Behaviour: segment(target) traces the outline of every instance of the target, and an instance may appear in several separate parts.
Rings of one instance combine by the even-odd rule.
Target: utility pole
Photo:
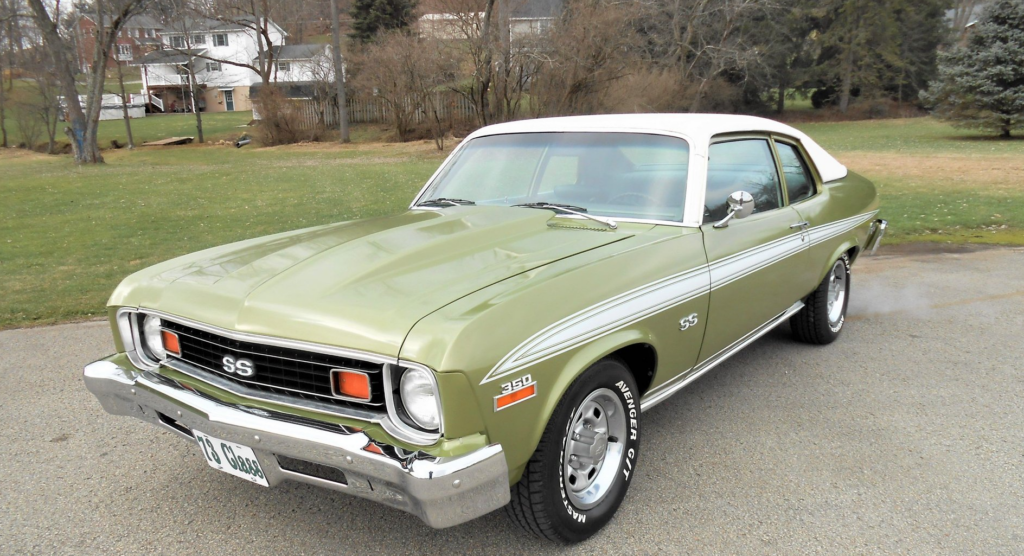
[[[124,84],[123,71],[119,60],[115,60],[115,64],[118,72],[118,81],[120,88],[120,93],[122,104],[123,117],[126,129],[127,137],[127,147],[130,151],[135,148],[131,127],[128,109],[129,98],[126,92]]]
[[[338,0],[331,0],[332,28],[332,50],[335,78],[337,89],[338,115],[339,117],[339,143],[350,143],[350,138],[347,114],[347,103],[345,86],[344,81],[344,70],[340,48],[340,24],[339,17]]]

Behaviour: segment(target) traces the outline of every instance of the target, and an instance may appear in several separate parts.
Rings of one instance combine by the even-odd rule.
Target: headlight
[[[406,412],[415,423],[424,429],[433,431],[439,429],[440,423],[439,401],[433,378],[427,370],[416,368],[409,368],[404,373],[400,381],[400,391],[402,404]]]
[[[166,359],[167,353],[164,347],[161,332],[161,321],[158,317],[147,315],[144,319],[142,328],[143,330],[143,340],[148,354],[157,361],[162,361]]]

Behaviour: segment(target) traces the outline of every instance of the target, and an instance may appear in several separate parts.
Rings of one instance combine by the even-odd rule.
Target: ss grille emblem
[[[253,362],[251,360],[244,358],[236,358],[227,354],[222,361],[224,371],[230,374],[235,374],[241,377],[250,377],[255,376],[256,372]]]

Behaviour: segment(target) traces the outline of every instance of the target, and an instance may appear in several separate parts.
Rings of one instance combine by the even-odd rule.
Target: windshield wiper
[[[475,202],[470,200],[454,198],[446,198],[442,197],[427,200],[419,203],[415,206],[436,205],[449,205],[454,206],[471,205],[475,205]]]
[[[610,229],[617,229],[617,224],[613,220],[586,214],[587,208],[565,204],[537,202],[512,205],[510,206],[517,207],[534,208],[549,209],[563,212],[575,215],[607,225]]]

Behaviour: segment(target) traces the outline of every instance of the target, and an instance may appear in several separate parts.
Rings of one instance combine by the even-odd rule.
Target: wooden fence
[[[337,120],[337,111],[332,101],[326,101],[315,99],[295,99],[296,116],[302,129],[309,129],[319,127],[335,127]],[[392,123],[392,107],[380,97],[350,97],[347,102],[349,123]],[[434,93],[439,116],[446,121],[453,122],[474,121],[476,116],[475,106],[463,95],[451,92]],[[405,99],[406,107],[410,109],[416,107],[413,114],[413,123],[422,123],[432,116],[427,111],[429,104],[416,96]],[[259,120],[258,107],[254,112],[254,117]]]

